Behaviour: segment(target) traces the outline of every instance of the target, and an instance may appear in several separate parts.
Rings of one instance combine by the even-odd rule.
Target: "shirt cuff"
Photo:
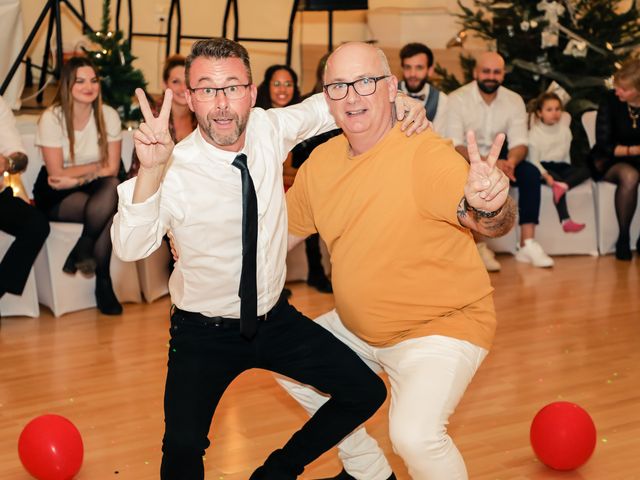
[[[134,177],[122,183],[117,187],[119,198],[118,212],[120,213],[122,223],[127,226],[132,227],[142,226],[156,223],[159,217],[160,209],[160,193],[162,186],[156,192],[143,202],[134,204],[132,200],[137,178]]]

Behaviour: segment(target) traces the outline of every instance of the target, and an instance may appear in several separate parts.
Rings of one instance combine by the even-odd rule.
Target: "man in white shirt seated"
[[[502,86],[505,74],[505,66],[503,58],[496,52],[486,52],[478,59],[474,72],[475,80],[451,93],[448,102],[446,136],[452,139],[456,150],[468,160],[465,133],[469,130],[475,130],[478,147],[483,157],[487,155],[494,139],[498,133],[506,133],[506,142],[497,165],[519,189],[518,208],[519,206],[520,244],[515,259],[539,267],[551,267],[555,263],[535,240],[535,228],[538,223],[541,197],[541,181],[540,172],[530,163],[526,161],[528,140],[526,107],[520,95]],[[488,271],[500,271],[500,264],[484,242],[477,241],[478,249]]]
[[[448,96],[429,83],[429,77],[434,73],[434,56],[430,48],[421,43],[409,43],[400,50],[400,57],[403,74],[403,78],[399,85],[399,89],[412,97],[424,101],[427,117],[433,124],[433,130],[444,137],[446,126],[446,113]]]
[[[168,129],[172,91],[167,90],[160,115],[155,119],[141,90],[137,92],[145,120],[134,136],[140,167],[138,176],[119,186],[119,211],[114,219],[112,233],[115,254],[128,261],[145,257],[161,245],[163,236],[170,228],[180,256],[168,284],[174,305],[165,392],[165,425],[161,479],[200,480],[204,478],[203,454],[209,445],[208,434],[215,408],[228,385],[242,372],[252,368],[263,368],[294,378],[331,395],[331,400],[294,435],[282,449],[274,451],[249,479],[290,480],[303,473],[304,467],[334,445],[375,412],[387,396],[384,383],[343,343],[292,307],[281,294],[286,276],[287,222],[282,174],[283,162],[291,148],[304,139],[336,127],[321,94],[294,106],[268,110],[252,109],[257,96],[245,47],[226,39],[196,41],[186,62],[187,100],[198,121],[198,128],[174,148]],[[415,102],[422,114],[409,130],[426,127],[423,109]],[[405,121],[409,121],[419,113],[415,109]]]
[[[0,262],[0,299],[7,293],[21,295],[23,291],[33,264],[49,233],[49,222],[41,212],[18,197],[14,197],[13,190],[4,184],[4,173],[16,174],[25,170],[28,161],[20,135],[16,127],[14,116],[4,100],[0,96],[0,230],[16,237]]]

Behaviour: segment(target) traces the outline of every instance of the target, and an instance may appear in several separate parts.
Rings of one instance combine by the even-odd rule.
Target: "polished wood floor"
[[[640,260],[625,264],[610,257],[558,257],[555,269],[538,269],[515,262],[512,257],[501,257],[503,271],[492,275],[500,324],[493,350],[483,365],[451,421],[450,432],[466,459],[471,479],[478,480],[621,480],[640,479]],[[162,400],[168,333],[168,298],[150,304],[125,305],[125,314],[116,318],[101,316],[93,309],[54,318],[45,308],[40,318],[3,318],[0,330],[0,479],[9,480],[29,479],[17,457],[17,439],[23,427],[31,418],[48,412],[67,416],[81,430],[86,456],[78,480],[130,479],[141,480],[158,478],[161,434],[163,429]],[[268,371],[250,371],[238,378],[228,390],[216,414],[213,429],[217,436],[205,459],[208,480],[246,480],[255,467],[305,420],[305,413],[275,383]],[[577,472],[553,472],[535,460],[528,441],[530,420],[542,406],[560,399],[578,403],[590,413],[597,427],[597,447],[591,460]],[[332,296],[320,294],[302,284],[292,284],[294,304],[312,317],[332,308]],[[393,454],[386,431],[386,405],[367,424],[387,453],[399,479],[409,479],[401,460]],[[334,449],[307,468],[302,478],[313,479],[340,471]]]

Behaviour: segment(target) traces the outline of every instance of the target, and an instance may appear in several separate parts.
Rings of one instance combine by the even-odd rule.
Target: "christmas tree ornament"
[[[537,10],[544,12],[544,19],[547,23],[541,35],[541,47],[544,48],[556,47],[559,43],[559,17],[564,13],[565,9],[562,5],[555,1],[543,0],[536,5]]]
[[[587,56],[588,51],[586,42],[581,41],[574,39],[570,39],[563,51],[563,54],[572,56],[576,58],[582,58]]]
[[[531,24],[530,22],[525,20],[526,21],[521,22],[520,25],[521,30],[525,32],[529,30],[531,26]]]
[[[558,29],[554,30],[547,28],[541,32],[541,48],[545,49],[558,46],[559,42],[559,34]]]

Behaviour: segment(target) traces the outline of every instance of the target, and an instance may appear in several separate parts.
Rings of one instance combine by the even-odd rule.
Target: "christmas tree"
[[[122,30],[114,32],[109,29],[111,21],[110,12],[110,0],[103,0],[103,12],[101,29],[87,35],[98,48],[94,50],[85,50],[98,68],[101,79],[102,94],[104,102],[117,109],[123,123],[142,118],[138,108],[132,109],[132,101],[136,88],[145,88],[147,83],[141,71],[133,67],[132,62],[137,58],[132,55],[129,42],[123,38]]]
[[[548,89],[551,83],[555,81],[568,93],[572,100],[568,110],[578,111],[595,107],[606,89],[607,82],[622,60],[640,45],[640,25],[637,2],[633,2],[623,11],[623,4],[628,5],[629,1],[613,0],[515,0],[509,1],[487,0],[472,0],[472,7],[468,7],[458,0],[462,13],[458,15],[466,32],[473,32],[483,39],[494,42],[496,49],[505,59],[508,74],[505,79],[505,86],[519,93],[527,100]],[[442,88],[450,91],[460,84],[457,79],[440,67],[437,72],[443,77]],[[461,56],[465,77],[464,82],[468,81],[474,63],[467,57]]]

